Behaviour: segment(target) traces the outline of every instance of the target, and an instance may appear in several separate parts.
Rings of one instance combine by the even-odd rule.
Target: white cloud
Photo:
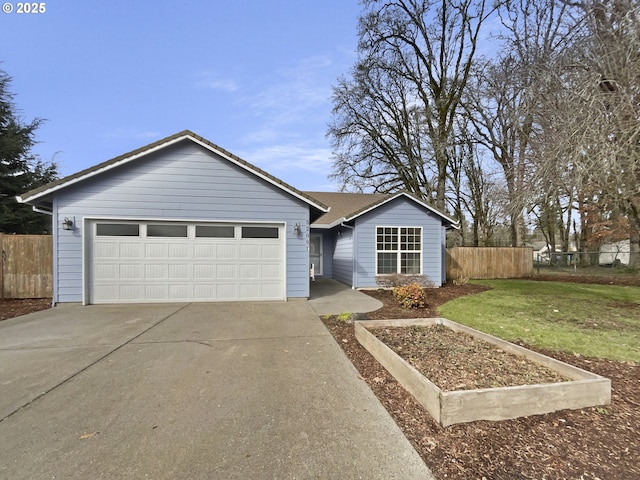
[[[261,164],[268,165],[268,171],[273,172],[285,172],[291,169],[295,169],[311,173],[321,173],[326,174],[331,164],[329,149],[292,143],[288,144],[272,145],[252,150],[240,156],[252,159],[252,163],[257,162]]]
[[[321,189],[327,182],[326,176],[331,170],[330,150],[321,146],[298,143],[293,142],[265,146],[239,152],[239,156],[295,187],[304,190]]]
[[[321,117],[328,117],[329,109],[330,85],[334,79],[333,64],[328,56],[315,56],[301,60],[295,65],[278,71],[275,81],[254,95],[244,97],[243,101],[254,116],[265,117],[273,128],[274,123],[278,127],[290,125],[298,129],[300,121],[314,121]]]
[[[238,109],[242,114],[246,130],[238,142],[243,150],[237,154],[299,189],[313,190],[326,188],[328,175],[331,170],[331,150],[325,135],[331,112],[331,88],[344,67],[335,63],[328,55],[307,57],[288,67],[278,70],[273,80],[251,95],[244,96],[238,100],[241,104]]]
[[[241,86],[242,95],[237,95],[232,98],[216,99],[216,118],[230,118],[241,127],[241,132],[230,143],[233,153],[299,189],[308,190],[321,190],[327,188],[328,181],[327,176],[331,170],[331,149],[325,135],[331,112],[331,87],[352,61],[351,55],[346,52],[336,52],[334,57],[330,55],[316,55],[298,60],[262,76],[243,75]],[[214,77],[201,76],[201,81],[219,80]]]
[[[225,92],[232,93],[239,90],[239,86],[236,81],[229,78],[221,78],[216,73],[204,72],[197,75],[197,79],[195,81],[195,86],[200,89],[221,90]]]

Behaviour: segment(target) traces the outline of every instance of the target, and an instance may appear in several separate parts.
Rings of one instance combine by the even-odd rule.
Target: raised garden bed
[[[482,420],[503,420],[552,412],[565,409],[577,409],[611,403],[611,383],[608,379],[456,323],[442,318],[426,319],[359,321],[355,323],[355,337],[427,410],[440,425],[444,427],[454,424]],[[427,327],[437,325],[443,326],[453,331],[470,335],[479,342],[494,346],[493,350],[487,349],[487,356],[493,355],[512,354],[542,367],[540,374],[529,368],[522,377],[528,382],[535,378],[538,383],[503,386],[488,388],[468,388],[476,382],[460,378],[452,379],[443,389],[427,378],[416,368],[387,346],[368,330],[383,327]],[[468,369],[473,371],[473,365],[468,365]]]

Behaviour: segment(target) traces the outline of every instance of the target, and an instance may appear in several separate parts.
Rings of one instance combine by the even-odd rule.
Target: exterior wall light
[[[65,217],[62,225],[64,230],[73,230],[74,228],[74,220],[71,219],[67,217]]]
[[[296,223],[293,228],[293,232],[297,237],[300,233],[300,224],[298,223]]]

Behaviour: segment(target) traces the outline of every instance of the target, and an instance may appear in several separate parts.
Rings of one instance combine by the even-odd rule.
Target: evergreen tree
[[[54,162],[45,163],[30,151],[36,142],[35,133],[44,120],[37,117],[28,123],[24,123],[19,117],[13,100],[15,95],[10,91],[11,77],[5,72],[0,70],[0,233],[39,234],[51,232],[51,217],[45,214],[34,212],[29,205],[20,204],[16,201],[15,196],[45,184],[57,178],[57,166]]]

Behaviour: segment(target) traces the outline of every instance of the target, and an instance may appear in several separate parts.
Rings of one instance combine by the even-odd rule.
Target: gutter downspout
[[[350,226],[344,223],[340,223],[340,226],[349,229],[353,232],[352,239],[352,289],[356,288],[357,281],[356,260],[356,247],[355,249],[356,241],[356,232],[355,227]]]
[[[49,210],[44,210],[39,208],[35,206],[33,206],[32,209],[34,212],[46,214],[52,216],[53,216],[53,212]]]

